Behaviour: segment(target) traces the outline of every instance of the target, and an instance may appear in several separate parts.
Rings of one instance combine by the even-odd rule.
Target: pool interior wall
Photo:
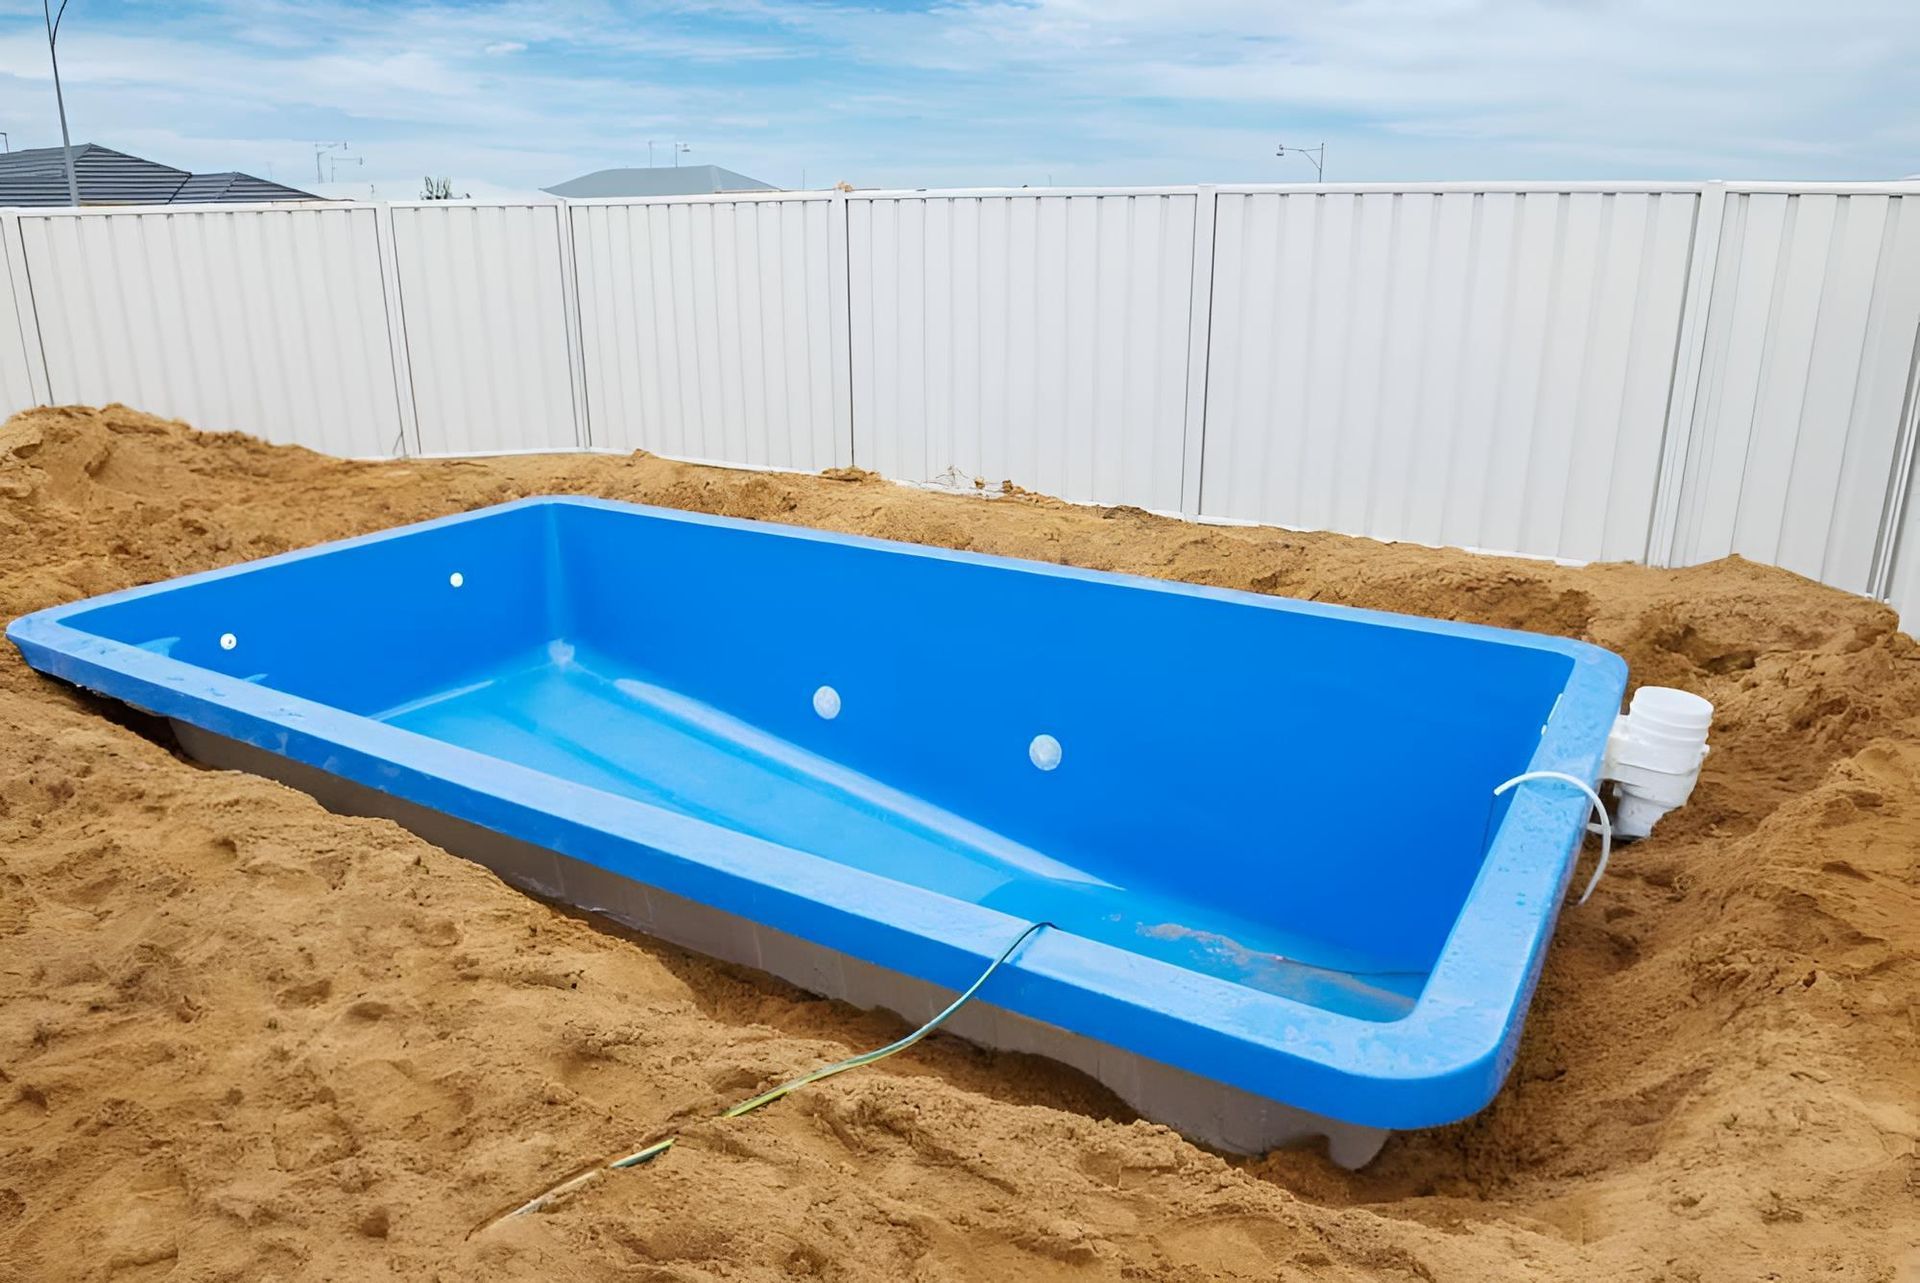
[[[119,603],[71,617],[71,625],[565,779],[1252,988],[1368,1021],[1395,1021],[1413,1008],[1475,878],[1507,800],[1489,803],[1488,784],[1525,769],[1572,662],[1565,655],[1321,615],[1249,610],[1235,602],[1144,593],[1110,582],[1009,575],[995,565],[915,558],[852,544],[823,559],[816,545],[726,525],[659,522],[637,557],[619,510],[561,503],[502,510],[488,520],[439,529]]]

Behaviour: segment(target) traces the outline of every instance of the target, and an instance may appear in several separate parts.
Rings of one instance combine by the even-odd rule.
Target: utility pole
[[[1283,144],[1279,146],[1276,152],[1276,157],[1285,157],[1290,150],[1294,153],[1305,157],[1316,167],[1316,182],[1324,183],[1324,164],[1326,144],[1324,142],[1313,148],[1303,148],[1297,147],[1290,149]]]
[[[648,168],[654,167],[654,156],[655,140],[647,140],[648,154]]]
[[[43,10],[48,36],[50,57],[63,142],[63,158],[71,206],[81,205],[57,62],[56,45],[58,28],[69,0],[63,0],[57,13],[51,11],[50,0],[43,0]]]

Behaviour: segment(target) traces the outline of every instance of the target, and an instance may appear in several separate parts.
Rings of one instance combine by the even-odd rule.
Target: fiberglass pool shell
[[[1626,679],[1618,656],[1574,641],[604,501],[540,497],[49,609],[16,621],[7,632],[35,668],[153,712],[949,990],[964,987],[1027,921],[1049,922],[982,995],[1000,1008],[1299,1109],[1370,1128],[1448,1123],[1484,1107],[1505,1077],[1587,819],[1587,800],[1564,782],[1532,782],[1496,799],[1494,786],[1528,769],[1595,778]]]

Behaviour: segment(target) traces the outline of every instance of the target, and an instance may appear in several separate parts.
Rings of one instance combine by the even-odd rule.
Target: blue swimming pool
[[[1616,655],[1572,641],[609,502],[542,497],[40,611],[7,632],[35,668],[174,720],[199,756],[286,777],[344,808],[389,813],[533,886],[830,994],[907,1009],[969,982],[1025,922],[1053,923],[997,977],[969,1035],[1079,1062],[1151,1113],[1221,1145],[1252,1148],[1286,1127],[1236,1118],[1252,1102],[1363,1130],[1437,1125],[1481,1109],[1504,1078],[1583,832],[1588,803],[1568,786],[1533,782],[1495,799],[1494,786],[1530,768],[1595,779],[1627,675]]]

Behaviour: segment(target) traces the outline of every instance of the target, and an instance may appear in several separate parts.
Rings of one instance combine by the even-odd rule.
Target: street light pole
[[[71,206],[78,207],[80,203],[79,193],[58,68],[56,49],[57,31],[68,1],[63,0],[57,13],[51,11],[50,0],[43,0],[43,9],[49,41],[49,51],[63,142],[63,158]]]
[[[346,149],[350,144],[344,142],[314,143],[316,175],[315,183],[320,184],[330,181],[327,173],[323,167],[323,159],[329,152]]]
[[[1317,182],[1324,183],[1324,164],[1326,144],[1324,142],[1314,148],[1290,148],[1281,144],[1275,153],[1277,157],[1285,157],[1289,150],[1308,159],[1315,166]]]

